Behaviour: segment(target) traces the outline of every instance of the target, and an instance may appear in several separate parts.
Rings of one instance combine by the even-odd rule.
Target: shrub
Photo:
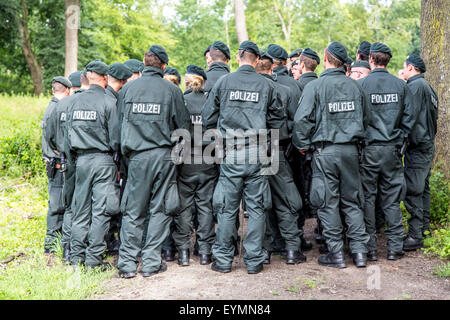
[[[441,164],[437,164],[433,170],[430,179],[430,218],[431,222],[437,224],[442,225],[447,224],[450,220],[449,206],[450,196],[450,186],[449,182],[444,174],[441,170],[442,167]]]

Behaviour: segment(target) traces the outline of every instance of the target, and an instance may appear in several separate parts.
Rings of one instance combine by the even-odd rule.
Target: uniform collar
[[[230,69],[228,65],[222,62],[213,62],[209,67],[208,71],[217,70],[226,70],[229,74],[230,70]]]
[[[424,78],[424,74],[418,74],[416,75],[415,75],[411,77],[407,80],[407,83],[409,83],[421,78]]]
[[[275,81],[275,79],[271,76],[273,75],[267,74],[260,74],[260,75],[265,77],[266,78],[271,79],[269,80]]]
[[[278,75],[284,75],[288,76],[288,71],[286,66],[279,66],[281,67],[276,67],[273,69],[273,73],[276,73]]]
[[[388,73],[389,73],[386,68],[376,68],[372,70],[371,73],[381,72]]]
[[[343,68],[330,68],[323,71],[320,76],[323,77],[321,76],[333,75],[337,75],[341,74],[345,76],[345,72]]]
[[[93,84],[89,87],[88,91],[96,91],[105,93],[105,89],[102,87],[98,85],[94,84]]]
[[[53,97],[52,95],[51,102],[58,102],[59,101],[58,98],[57,99],[54,95]]]
[[[250,65],[244,65],[240,67],[239,66],[238,72],[251,72],[256,73],[255,69]]]
[[[300,80],[301,78],[305,78],[312,77],[317,78],[317,74],[314,72],[308,72],[306,73],[301,75]]]
[[[110,91],[116,98],[119,96],[118,92],[115,91],[112,87],[108,85],[106,88],[106,90]]]
[[[163,77],[163,70],[150,66],[145,66],[143,72],[142,71],[142,76],[160,76],[162,79]]]

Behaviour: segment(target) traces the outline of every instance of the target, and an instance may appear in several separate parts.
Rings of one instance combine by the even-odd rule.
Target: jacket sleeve
[[[403,113],[400,126],[404,133],[405,137],[410,135],[418,118],[418,114],[420,106],[419,104],[422,100],[422,90],[417,90],[414,94],[411,90],[408,85],[405,85],[404,94],[404,106]]]
[[[172,103],[172,117],[173,129],[183,129],[190,130],[191,123],[189,114],[187,109],[185,105],[184,98],[182,92],[177,88],[173,90]]]
[[[109,139],[109,146],[114,152],[119,151],[120,142],[119,121],[119,117],[117,107],[112,99],[108,99],[105,95],[106,102],[105,100],[106,105],[105,116],[106,114],[107,127]]]
[[[286,110],[283,104],[281,94],[272,86],[271,94],[269,94],[269,97],[267,111],[267,127],[270,129],[280,129],[287,124],[287,115]]]
[[[47,118],[47,123],[44,129],[45,137],[49,147],[53,150],[56,150],[61,151],[57,146],[57,141],[56,143],[57,135],[57,122],[59,121],[58,116],[58,102],[53,109],[53,110],[50,114],[48,120]]]
[[[311,135],[315,128],[316,124],[315,109],[316,109],[315,88],[308,83],[304,90],[294,117],[293,139],[293,143],[296,148],[300,150],[305,150],[310,148],[311,142]]]
[[[205,131],[209,129],[216,129],[220,111],[220,98],[219,94],[220,92],[219,88],[220,80],[216,82],[216,83],[209,93],[206,101],[202,109],[201,116],[202,114],[203,130]]]

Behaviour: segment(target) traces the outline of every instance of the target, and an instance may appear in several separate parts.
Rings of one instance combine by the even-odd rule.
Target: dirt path
[[[133,279],[125,280],[116,276],[107,283],[103,295],[98,295],[93,299],[167,299],[171,300],[180,299],[206,300],[211,299],[317,299],[443,299],[450,300],[450,279],[442,279],[432,275],[433,268],[441,263],[439,259],[429,258],[421,252],[409,252],[400,261],[387,261],[386,256],[385,239],[382,234],[379,238],[379,261],[369,262],[368,267],[359,269],[353,265],[351,258],[347,258],[347,269],[338,269],[318,266],[318,245],[314,244],[314,248],[306,253],[308,262],[297,265],[288,265],[278,256],[273,256],[270,265],[265,265],[262,273],[248,276],[242,257],[240,263],[236,257],[233,264],[232,273],[220,274],[211,270],[209,266],[200,266],[198,257],[192,257],[190,267],[179,267],[176,262],[169,262],[167,272],[145,279],[140,275]],[[306,239],[314,240],[315,219],[307,219],[305,227]]]

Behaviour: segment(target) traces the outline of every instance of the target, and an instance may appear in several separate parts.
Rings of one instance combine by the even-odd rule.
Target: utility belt
[[[55,177],[56,173],[57,170],[61,169],[61,162],[60,158],[50,158],[44,157],[43,159],[46,164],[46,171],[48,178],[52,179],[53,178]]]
[[[314,147],[317,151],[317,149],[322,149],[328,146],[335,145],[357,145],[357,143],[355,142],[337,143],[336,143],[325,141],[321,142],[318,142],[314,143]]]

